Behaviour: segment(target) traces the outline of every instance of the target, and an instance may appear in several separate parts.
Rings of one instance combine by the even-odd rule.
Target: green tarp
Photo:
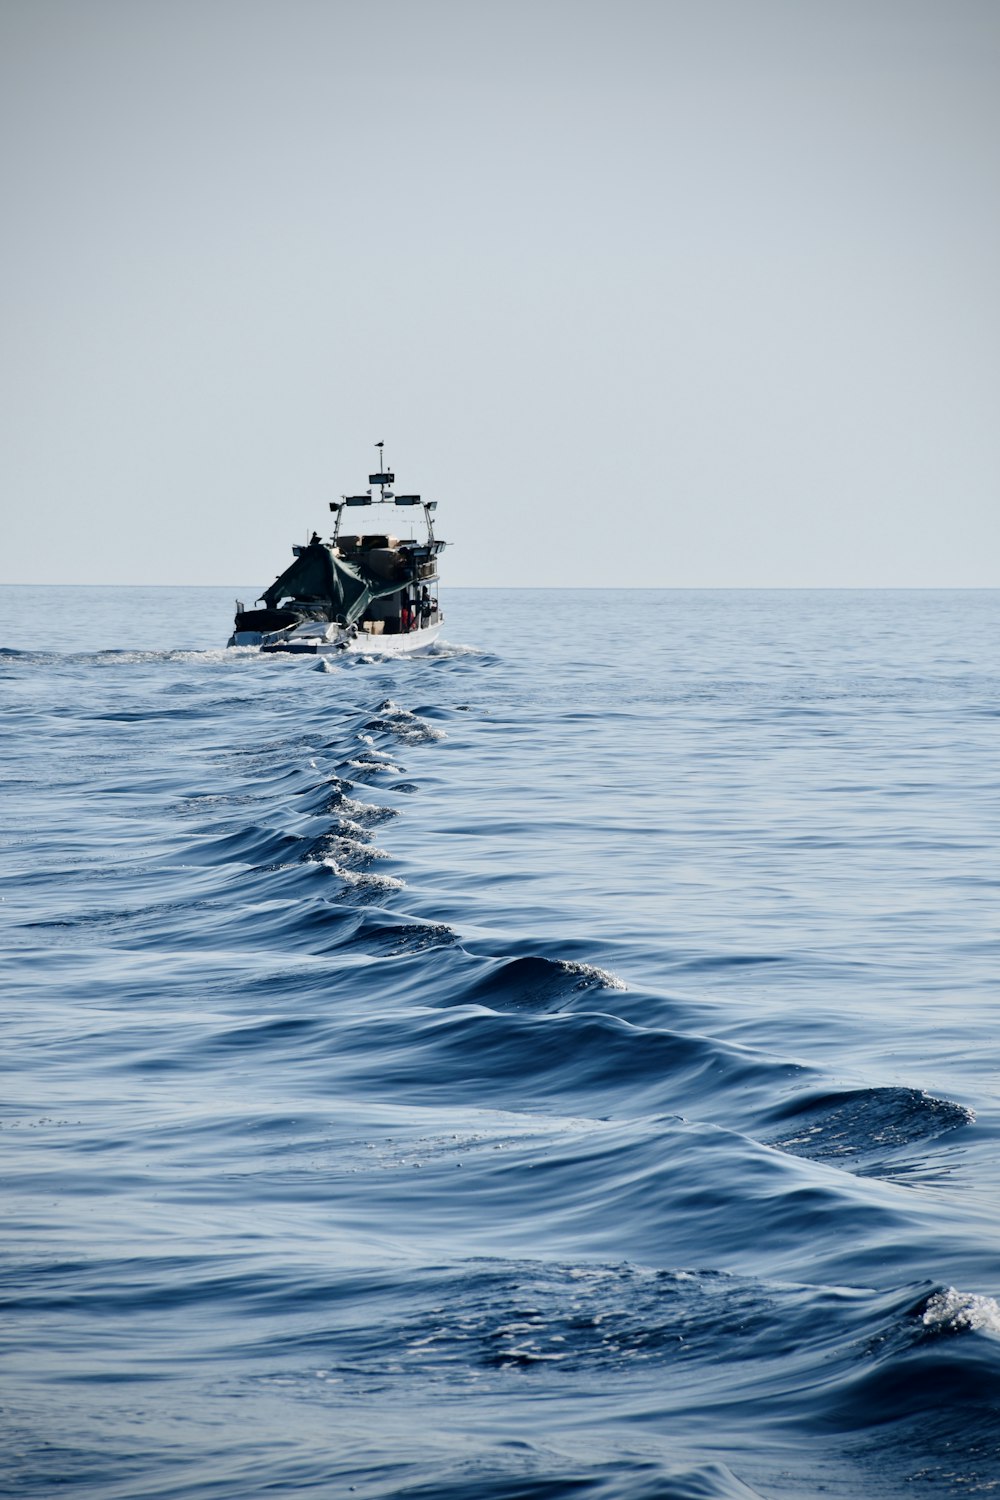
[[[360,618],[373,600],[399,593],[405,586],[404,582],[387,583],[336,556],[328,546],[316,544],[303,548],[293,563],[261,596],[268,607],[273,608],[285,597],[301,602],[319,603],[330,606],[332,617],[347,626]]]

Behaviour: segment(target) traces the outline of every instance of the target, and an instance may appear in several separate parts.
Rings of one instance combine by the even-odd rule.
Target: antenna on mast
[[[392,484],[395,478],[394,474],[385,469],[383,453],[384,443],[380,441],[375,444],[378,454],[379,472],[369,475],[369,485],[380,485],[382,499],[384,496],[386,486]]]

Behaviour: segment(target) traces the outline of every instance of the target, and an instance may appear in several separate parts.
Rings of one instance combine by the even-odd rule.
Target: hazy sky
[[[330,521],[327,500],[366,485],[375,440],[383,439],[402,487],[438,499],[448,581],[458,584],[825,585],[993,585],[1000,582],[1000,4],[995,0],[264,0],[0,0],[3,237],[0,432],[4,582],[268,583],[290,559],[289,544]]]

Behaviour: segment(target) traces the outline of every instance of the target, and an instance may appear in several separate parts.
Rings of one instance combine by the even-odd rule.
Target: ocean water
[[[1000,1494],[1000,930],[1000,593],[983,592],[446,591],[443,643],[425,660],[326,663],[228,650],[230,589],[5,589],[0,592],[2,735],[2,1426],[0,1494],[85,1500],[235,1500],[346,1495],[441,1500],[649,1500]]]

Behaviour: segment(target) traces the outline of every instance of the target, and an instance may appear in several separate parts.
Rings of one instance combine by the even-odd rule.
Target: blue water
[[[979,1495],[1000,1492],[1000,1049],[997,1035],[1000,770],[1000,593],[448,591],[445,642],[422,661],[326,663],[219,649],[231,626],[231,590],[7,589],[0,591],[2,742],[3,1377],[0,1494],[110,1500],[338,1496],[476,1500],[712,1500],[716,1497]]]

